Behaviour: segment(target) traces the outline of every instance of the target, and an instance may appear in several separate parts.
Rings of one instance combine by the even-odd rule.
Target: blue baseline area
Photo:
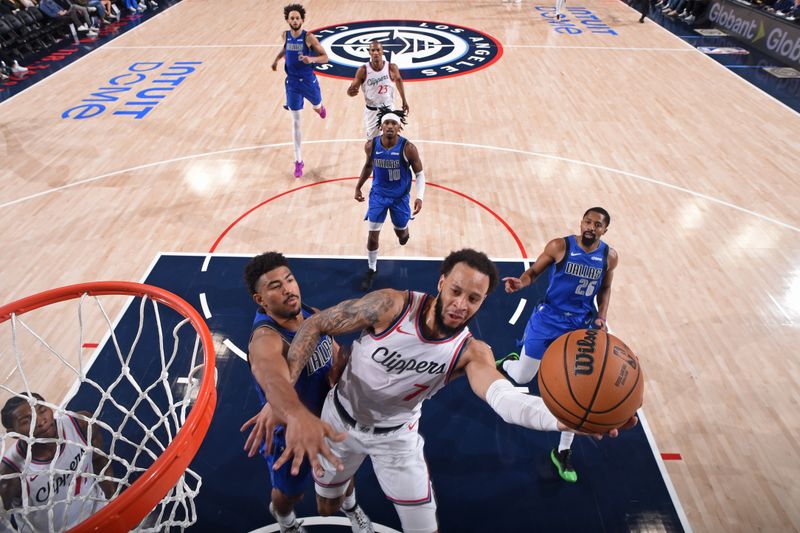
[[[426,440],[425,450],[438,502],[441,532],[533,531],[684,531],[683,526],[644,430],[639,426],[615,440],[605,439],[599,442],[583,437],[576,438],[573,448],[580,482],[571,485],[559,480],[547,454],[558,443],[559,434],[537,432],[506,424],[470,390],[466,379],[459,379],[425,404],[419,430]],[[271,488],[266,463],[260,458],[247,458],[243,448],[246,435],[239,432],[240,426],[260,409],[247,363],[221,343],[227,338],[245,352],[255,307],[243,284],[242,273],[248,257],[213,256],[205,273],[201,271],[205,255],[161,255],[144,282],[175,292],[201,311],[200,294],[204,292],[212,316],[207,321],[217,345],[218,402],[210,430],[191,466],[204,480],[197,504],[199,519],[191,532],[247,532],[275,523],[266,509]],[[497,358],[516,348],[534,303],[544,294],[545,284],[541,282],[519,294],[507,295],[500,289],[490,296],[470,326],[475,336],[491,344]],[[366,261],[353,259],[292,258],[290,264],[301,286],[304,303],[323,308],[359,295],[358,286]],[[381,259],[376,288],[390,287],[434,292],[440,261]],[[357,475],[358,501],[375,522],[400,531],[400,522],[391,503],[384,496],[367,460]],[[91,369],[89,377],[104,384],[120,374],[112,353],[103,351]],[[129,338],[138,325],[138,309],[128,309],[115,330],[121,338]],[[317,516],[313,487],[309,484],[305,497],[296,509],[299,516]],[[521,262],[497,262],[501,276],[519,275],[524,268]],[[521,297],[528,299],[525,309],[515,326],[508,323]],[[308,526],[310,532],[341,532],[350,528],[329,525]],[[82,389],[70,405],[91,401],[91,393]],[[153,372],[153,365],[146,362],[132,372]]]

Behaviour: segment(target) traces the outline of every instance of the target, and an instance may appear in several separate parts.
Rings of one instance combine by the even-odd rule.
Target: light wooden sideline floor
[[[645,410],[660,450],[682,454],[666,466],[695,531],[800,531],[800,352],[800,210],[800,117],[653,23],[636,24],[638,14],[619,1],[590,0],[584,4],[620,35],[556,35],[528,2],[360,2],[321,0],[308,3],[307,29],[356,20],[400,18],[439,21],[480,29],[504,44],[503,58],[490,68],[466,76],[406,85],[412,113],[406,135],[420,146],[428,179],[475,198],[499,214],[519,236],[529,256],[535,257],[548,239],[577,231],[581,213],[593,204],[605,206],[614,217],[606,239],[620,254],[610,313],[611,328],[640,354],[647,377]],[[361,119],[363,99],[346,97],[347,81],[319,78],[330,117],[323,122],[309,110],[303,111],[305,177],[293,180],[290,117],[283,110],[283,73],[269,70],[285,25],[278,2],[186,0],[0,106],[0,221],[4,254],[0,290],[4,302],[55,286],[97,279],[139,280],[158,251],[205,252],[232,221],[256,204],[298,185],[357,175],[363,162]],[[253,254],[273,248],[289,254],[364,254],[364,206],[353,201],[353,180],[308,187],[267,204],[234,227],[217,251]],[[408,245],[402,248],[384,231],[381,254],[440,257],[457,247],[474,246],[496,257],[520,257],[515,240],[491,214],[458,195],[430,187]],[[202,66],[140,122],[110,115],[80,121],[60,119],[60,114],[137,61],[203,61]],[[53,376],[43,392],[57,399],[70,385]]]

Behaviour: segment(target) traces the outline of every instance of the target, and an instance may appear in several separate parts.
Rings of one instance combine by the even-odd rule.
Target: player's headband
[[[383,115],[381,119],[381,124],[382,124],[388,120],[393,120],[397,122],[398,124],[402,124],[401,118],[397,115],[393,113],[388,113],[384,115]]]

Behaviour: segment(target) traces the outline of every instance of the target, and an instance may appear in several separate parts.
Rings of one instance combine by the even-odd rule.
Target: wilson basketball
[[[603,433],[622,426],[643,403],[644,377],[638,358],[628,346],[618,338],[601,330],[581,329],[562,335],[550,345],[543,356],[538,375],[538,381],[541,395],[548,408],[562,423],[575,430],[594,433]]]

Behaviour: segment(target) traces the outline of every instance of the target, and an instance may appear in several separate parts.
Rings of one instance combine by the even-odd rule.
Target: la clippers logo
[[[496,39],[478,31],[457,25],[427,21],[386,20],[382,21],[366,21],[341,24],[313,30],[329,57],[329,63],[314,67],[318,74],[339,78],[351,79],[355,77],[357,69],[369,60],[369,45],[374,40],[381,42],[386,58],[399,67],[404,81],[449,77],[476,71],[490,66],[502,56],[502,47]]]

